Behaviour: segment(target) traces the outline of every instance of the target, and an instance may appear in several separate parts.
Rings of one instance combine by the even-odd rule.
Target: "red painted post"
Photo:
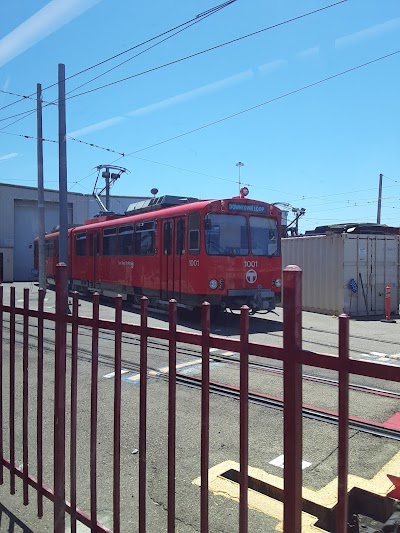
[[[348,529],[348,495],[347,491],[348,485],[348,465],[349,443],[348,437],[349,429],[349,374],[348,370],[349,350],[349,319],[347,315],[343,314],[339,316],[339,360],[340,364],[339,377],[339,387],[338,396],[339,409],[338,413],[339,419],[338,460],[338,500],[336,520],[336,533],[347,533]]]
[[[249,307],[245,305],[241,307],[240,326],[240,464],[239,481],[240,485],[239,504],[239,529],[240,533],[247,533],[248,529],[248,476],[249,424],[248,402],[249,384],[249,355],[248,351],[249,329]]]
[[[121,363],[122,354],[122,296],[118,295],[115,299],[115,359],[114,394],[114,450],[113,475],[114,479],[113,494],[113,533],[120,533],[120,482],[121,450],[121,378],[122,362]]]
[[[13,285],[10,289],[10,355],[9,388],[10,392],[9,411],[9,431],[10,465],[10,493],[15,495],[15,288]]]
[[[40,288],[38,292],[38,345],[37,349],[38,355],[37,378],[37,433],[36,438],[37,450],[36,454],[37,458],[37,478],[38,482],[37,501],[38,516],[43,518],[43,389],[44,379],[43,372],[44,368],[43,361],[44,335],[44,317],[43,319],[44,307],[45,289]]]
[[[58,263],[56,267],[56,302],[55,325],[55,378],[54,401],[54,517],[54,533],[65,533],[65,411],[66,389],[66,347],[67,327],[66,314],[68,310],[67,306],[68,302],[68,278],[67,267],[65,263]]]
[[[28,470],[28,407],[29,382],[28,381],[28,354],[29,332],[29,289],[25,288],[24,290],[23,307],[24,311],[23,318],[23,387],[23,391],[22,434],[23,456],[23,501],[24,505],[28,505],[29,501],[28,494],[29,485],[28,478],[29,475]]]
[[[3,464],[4,449],[3,446],[3,287],[4,286],[0,285],[0,484],[2,485],[4,481]]]
[[[176,318],[177,302],[172,298],[169,303],[169,384],[168,407],[168,524],[167,529],[168,533],[175,533],[175,493],[176,459],[175,455],[176,453],[176,327],[177,323]]]
[[[141,297],[140,350],[140,398],[139,411],[140,415],[139,420],[139,533],[146,533],[146,505],[147,483],[147,370],[148,324],[148,297]]]
[[[77,529],[77,445],[77,385],[78,363],[78,308],[79,304],[78,299],[78,293],[74,290],[73,295],[72,320],[72,331],[71,370],[71,403],[70,456],[70,500],[71,508],[70,515],[71,533],[76,533]]]
[[[91,405],[90,428],[90,509],[91,525],[92,531],[96,531],[97,519],[97,431],[98,409],[98,366],[99,344],[99,293],[93,294],[93,316],[92,343],[91,387]]]
[[[201,475],[201,495],[200,500],[201,508],[200,529],[202,533],[208,533],[209,529],[209,503],[208,492],[209,478],[208,474],[209,464],[209,407],[210,367],[209,353],[210,343],[210,305],[207,301],[202,304],[202,371],[201,394],[201,463],[200,467]]]
[[[302,495],[302,365],[297,362],[297,354],[302,348],[302,271],[298,266],[290,265],[283,270],[283,346],[285,354],[285,359],[283,364],[284,374],[284,527],[284,531],[289,533],[301,533]]]
[[[386,320],[389,321],[390,321],[391,308],[390,295],[390,286],[388,283],[386,286],[385,296],[385,300]]]

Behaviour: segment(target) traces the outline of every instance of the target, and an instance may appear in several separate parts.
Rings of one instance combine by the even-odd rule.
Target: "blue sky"
[[[115,183],[111,194],[147,196],[155,186],[160,193],[208,198],[230,197],[238,194],[238,162],[242,161],[241,182],[249,185],[250,197],[269,202],[282,202],[307,209],[300,223],[301,232],[323,224],[357,221],[376,222],[379,173],[384,174],[381,223],[400,226],[399,75],[400,51],[400,5],[398,0],[348,0],[292,21],[285,22],[335,3],[312,0],[276,2],[265,0],[237,0],[208,16],[195,17],[217,6],[218,2],[203,0],[132,2],[120,0],[22,0],[3,6],[0,29],[0,182],[36,186],[36,140],[24,136],[36,137],[36,115],[19,115],[35,108],[36,100],[18,97],[35,94],[37,82],[44,88],[57,83],[58,63],[65,64],[67,80],[68,190],[91,194],[96,178],[95,166],[112,163],[127,168],[130,172]],[[57,85],[43,91],[43,138],[53,141],[58,139],[58,107],[45,104],[57,100]],[[44,142],[45,187],[58,188],[58,146],[55,142]],[[198,53],[255,32],[259,33],[204,53]],[[122,54],[96,68],[89,68],[117,54]],[[372,61],[372,63],[342,75],[336,75]],[[145,45],[141,43],[163,34]],[[327,78],[331,79],[300,90]]]

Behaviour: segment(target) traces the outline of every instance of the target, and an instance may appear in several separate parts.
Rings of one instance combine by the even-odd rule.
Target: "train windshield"
[[[205,218],[205,240],[206,252],[210,255],[235,256],[241,256],[248,255],[249,251],[249,247],[247,226],[246,217],[241,215],[219,214],[207,214]]]
[[[270,257],[279,255],[278,227],[276,219],[251,216],[249,217],[250,225],[250,237],[252,254],[256,256],[265,256]]]

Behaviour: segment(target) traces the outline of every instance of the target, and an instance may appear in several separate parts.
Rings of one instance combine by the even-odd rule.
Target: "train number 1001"
[[[254,261],[246,260],[244,262],[244,266],[247,268],[254,268],[258,266],[258,261]]]

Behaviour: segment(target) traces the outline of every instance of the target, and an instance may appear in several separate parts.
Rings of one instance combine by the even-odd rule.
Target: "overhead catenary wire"
[[[344,3],[348,2],[350,0],[339,0],[339,1],[312,11],[297,16],[286,20],[234,39],[183,57],[167,63],[140,72],[130,76],[119,79],[109,83],[68,97],[67,100],[72,99],[121,83],[150,73],[173,65],[212,51],[248,38],[298,20]],[[27,111],[9,116],[5,118],[1,118],[0,122],[3,122],[24,115],[21,119],[34,113],[37,109],[32,109]],[[52,103],[58,102],[55,99]],[[11,124],[4,127],[9,127]],[[52,85],[46,88],[52,87]]]
[[[121,156],[110,163],[110,165],[120,160],[121,158],[134,156],[138,153],[154,147],[174,140],[231,119],[279,100],[298,93],[302,91],[316,86],[331,80],[375,63],[381,60],[386,59],[400,53],[400,50],[398,50],[367,62],[309,84],[289,92],[283,94],[264,102],[212,122],[191,130],[143,148],[127,153],[123,153],[107,148],[101,147],[92,143],[79,140],[71,137],[71,140],[94,147],[116,153],[120,154]],[[37,137],[20,134],[13,134],[22,137],[31,139],[35,139]],[[74,182],[77,184],[88,178],[86,177]],[[43,139],[46,141],[58,143],[58,141]],[[11,133],[0,130],[0,133],[11,134]],[[337,194],[347,194],[345,193],[334,193]],[[246,185],[252,186],[250,183]],[[312,197],[315,198],[322,198],[320,197]]]
[[[66,81],[87,72],[123,55],[137,48],[164,36],[178,29],[190,24],[196,23],[205,18],[215,13],[238,0],[227,0],[227,1],[199,14],[192,18],[174,27],[131,47],[101,61],[65,78]],[[2,90],[0,92],[11,94],[15,96],[19,96],[20,100],[13,102],[2,107],[0,107],[0,111],[27,99],[36,99],[36,92],[29,95],[22,95]],[[42,89],[42,92],[55,86],[59,83],[56,82]],[[100,76],[96,76],[95,80]]]

